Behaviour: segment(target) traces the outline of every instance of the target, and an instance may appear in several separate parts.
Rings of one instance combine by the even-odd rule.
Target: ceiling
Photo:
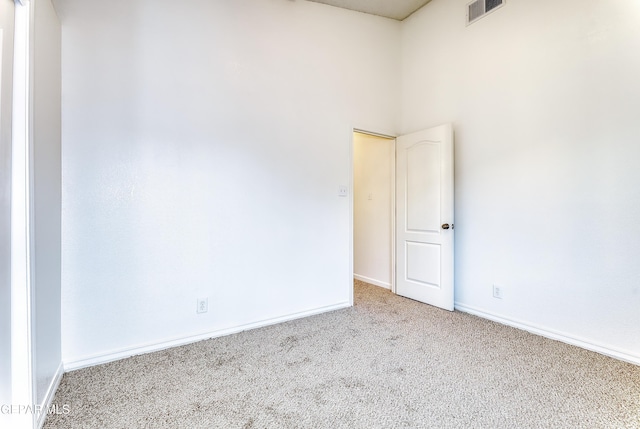
[[[345,9],[357,11],[389,18],[401,21],[432,0],[307,0],[313,2],[325,4]],[[54,5],[59,15],[64,15],[64,9],[68,6],[75,2],[71,0],[53,0]]]
[[[399,20],[403,20],[429,2],[431,0],[308,0],[315,2],[371,14]]]

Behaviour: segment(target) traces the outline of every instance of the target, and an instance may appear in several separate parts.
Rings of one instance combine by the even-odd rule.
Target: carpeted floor
[[[355,307],[115,362],[65,374],[53,404],[68,405],[71,413],[49,416],[45,429],[134,428],[331,428],[507,428],[640,428],[640,367],[458,312],[450,313],[394,295],[383,289],[356,281]]]

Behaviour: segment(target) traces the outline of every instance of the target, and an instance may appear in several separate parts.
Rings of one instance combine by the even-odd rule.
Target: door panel
[[[406,277],[408,281],[419,283],[429,286],[439,288],[440,284],[439,268],[440,264],[440,246],[427,243],[406,242]]]
[[[439,210],[433,210],[440,206],[440,191],[439,187],[440,167],[440,148],[438,144],[423,141],[415,144],[407,149],[406,164],[407,184],[406,188],[407,194],[407,208],[406,212],[407,220],[407,229],[413,231],[434,232],[438,230],[440,218]]]
[[[397,262],[396,279],[396,292],[400,295],[452,311],[454,306],[453,257],[454,253],[453,210],[453,130],[450,123],[438,127],[399,137],[397,143],[396,205],[397,213],[396,236]],[[445,229],[445,224],[451,225],[450,229]]]

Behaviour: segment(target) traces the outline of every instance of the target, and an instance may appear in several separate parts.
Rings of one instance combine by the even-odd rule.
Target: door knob
[[[448,230],[450,227],[450,225],[446,223],[442,225],[442,229]]]

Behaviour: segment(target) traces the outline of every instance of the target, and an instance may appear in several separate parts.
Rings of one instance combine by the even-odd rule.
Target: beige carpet
[[[141,356],[65,374],[53,403],[70,407],[69,415],[51,415],[44,428],[360,428],[364,429],[387,428],[640,428],[640,367],[465,314],[451,313],[396,296],[383,289],[356,282],[356,302],[352,308]]]

